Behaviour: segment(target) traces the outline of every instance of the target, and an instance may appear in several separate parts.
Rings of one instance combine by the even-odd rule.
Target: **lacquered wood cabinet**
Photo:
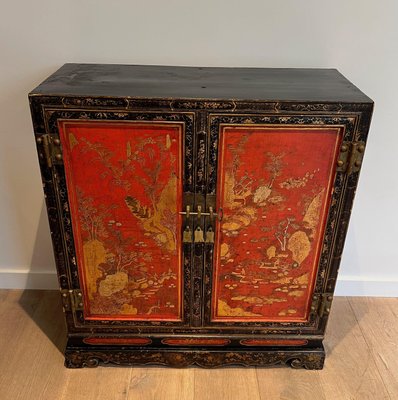
[[[303,69],[202,68],[81,64],[66,64],[30,93],[29,97],[62,299],[68,330],[65,365],[72,368],[96,366],[100,363],[215,367],[226,365],[251,365],[262,366],[286,364],[296,368],[321,369],[324,362],[323,340],[373,108],[373,102],[335,70]]]

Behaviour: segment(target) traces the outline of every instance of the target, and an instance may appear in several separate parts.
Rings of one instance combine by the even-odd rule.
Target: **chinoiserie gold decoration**
[[[311,249],[311,244],[306,233],[302,231],[295,231],[291,236],[288,241],[287,247],[292,253],[292,259],[300,265],[306,258],[309,254]]]
[[[106,250],[102,242],[96,239],[92,239],[83,244],[83,248],[84,264],[86,268],[87,280],[87,288],[89,299],[92,300],[94,295],[97,291],[97,280],[103,276],[103,272],[99,269],[99,265],[106,261]]]

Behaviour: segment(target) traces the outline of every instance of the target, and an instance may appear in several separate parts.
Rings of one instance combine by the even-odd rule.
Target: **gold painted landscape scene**
[[[118,318],[122,319],[181,320],[181,279],[178,220],[178,211],[181,192],[180,158],[181,134],[179,126],[165,125],[126,124],[114,125],[94,123],[80,124],[67,124],[61,133],[69,193],[73,192],[71,210],[79,269],[83,279],[86,319]]]
[[[255,321],[268,320],[283,321],[307,319],[311,293],[317,270],[318,256],[322,238],[322,230],[326,216],[324,210],[330,194],[329,188],[333,178],[333,168],[338,140],[337,130],[288,130],[284,131],[254,130],[225,127],[220,139],[223,164],[218,173],[218,207],[223,208],[223,218],[218,234],[216,253],[216,267],[213,288],[213,320],[250,320]]]

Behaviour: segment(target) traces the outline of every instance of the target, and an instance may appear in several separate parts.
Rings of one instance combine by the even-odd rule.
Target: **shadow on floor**
[[[63,314],[60,294],[58,290],[34,290],[26,289],[22,292],[19,302],[22,308],[57,348],[62,354],[66,343],[66,327]],[[30,265],[30,272],[25,283],[25,287],[30,288],[56,289],[58,285],[55,273],[55,265],[51,243],[51,237],[48,222],[44,198],[41,207],[38,211],[38,222],[35,241],[33,248]]]
[[[66,327],[59,291],[41,290],[29,290],[27,289],[23,291],[19,300],[19,304],[40,329],[50,340],[59,351],[63,354],[66,344]]]

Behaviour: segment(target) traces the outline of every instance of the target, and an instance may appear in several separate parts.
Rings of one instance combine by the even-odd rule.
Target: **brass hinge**
[[[322,296],[319,307],[318,312],[319,317],[321,318],[326,315],[329,315],[332,301],[333,299],[333,295],[330,293],[323,293]]]
[[[62,160],[61,147],[60,148],[61,143],[59,138],[52,136],[48,134],[44,134],[36,139],[37,144],[42,146],[44,152],[39,153],[40,157],[44,159],[46,163],[48,168],[51,168],[55,162]]]
[[[337,171],[342,172],[347,172],[349,176],[350,173],[358,172],[361,166],[364,153],[365,149],[365,142],[361,141],[350,142],[345,140],[340,147],[340,152],[339,157],[337,163]]]
[[[71,311],[83,310],[83,306],[84,306],[82,293],[79,289],[67,290],[69,289],[65,289],[61,290],[61,295],[63,304],[63,308],[64,312]]]
[[[310,309],[311,313],[312,314],[316,314],[318,312],[320,301],[320,295],[315,293],[312,298],[312,301]]]

